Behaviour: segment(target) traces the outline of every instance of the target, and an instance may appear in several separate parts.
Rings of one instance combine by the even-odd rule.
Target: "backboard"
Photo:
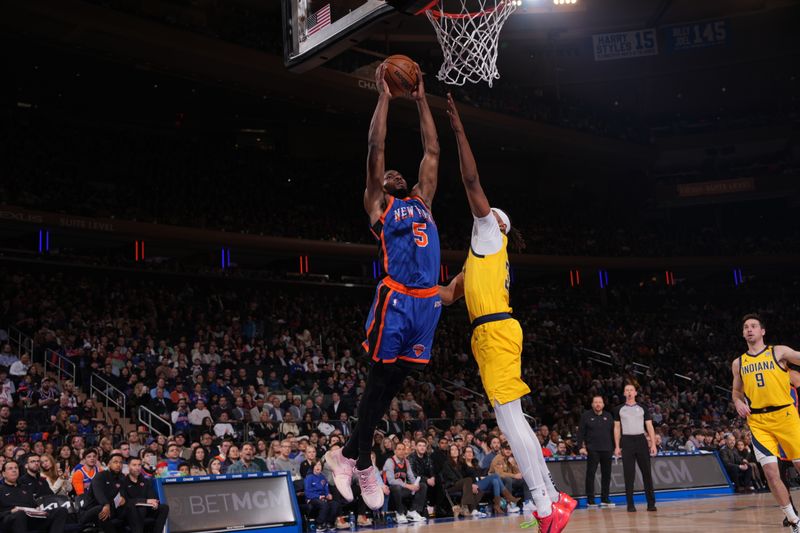
[[[286,66],[292,70],[302,72],[316,67],[367,37],[380,23],[398,12],[384,0],[283,0],[284,36],[284,58]]]

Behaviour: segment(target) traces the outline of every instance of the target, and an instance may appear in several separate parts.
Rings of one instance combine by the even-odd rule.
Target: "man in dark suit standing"
[[[614,449],[614,420],[612,414],[604,410],[604,399],[600,396],[594,396],[592,402],[592,408],[584,412],[580,420],[577,441],[577,445],[580,449],[580,454],[588,457],[585,484],[588,508],[598,507],[595,501],[595,475],[599,464],[601,471],[601,507],[612,507],[616,506],[610,500],[611,462]]]
[[[338,392],[333,392],[331,397],[332,401],[327,410],[330,420],[339,420],[342,412],[351,412],[346,403],[341,397]]]

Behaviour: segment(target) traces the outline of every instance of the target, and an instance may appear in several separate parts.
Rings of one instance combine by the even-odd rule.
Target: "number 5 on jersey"
[[[414,222],[412,226],[414,237],[415,243],[420,247],[427,247],[428,243],[428,237],[425,231],[427,228],[427,224]]]

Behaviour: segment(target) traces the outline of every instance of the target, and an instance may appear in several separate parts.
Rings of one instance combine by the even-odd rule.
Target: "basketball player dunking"
[[[800,470],[800,419],[790,391],[791,387],[788,364],[800,364],[800,353],[786,346],[766,346],[763,340],[765,334],[764,323],[758,315],[750,314],[743,317],[743,334],[748,346],[747,351],[732,362],[734,404],[739,415],[747,419],[751,430],[755,454],[764,471],[770,490],[784,513],[793,533],[800,533],[800,521],[791,503],[788,491],[782,482],[778,462],[781,449],[798,470]]]
[[[411,95],[416,102],[419,114],[424,153],[419,169],[419,182],[409,191],[405,178],[397,170],[385,170],[384,147],[387,128],[387,115],[391,94],[384,78],[385,66],[381,66],[375,74],[379,97],[369,130],[366,190],[364,196],[364,205],[374,235],[380,242],[382,264],[386,275],[378,285],[373,303],[366,321],[366,339],[362,345],[372,362],[364,391],[357,410],[358,422],[344,448],[326,453],[325,459],[332,469],[336,487],[346,501],[354,500],[351,485],[353,475],[357,476],[364,502],[373,510],[382,508],[384,495],[377,483],[370,456],[375,428],[412,369],[421,368],[430,360],[434,334],[441,312],[441,302],[438,292],[438,278],[440,267],[440,252],[438,232],[430,209],[437,186],[439,147],[435,125],[426,98],[420,68],[415,64],[419,85]]]
[[[491,207],[480,183],[477,166],[452,96],[448,95],[448,113],[457,141],[462,178],[473,217],[471,245],[463,271],[446,287],[440,288],[443,304],[448,305],[464,296],[472,326],[472,349],[485,390],[494,409],[499,428],[506,435],[523,476],[534,499],[541,533],[558,533],[566,526],[576,501],[555,489],[545,463],[540,444],[523,415],[520,398],[531,392],[521,375],[522,331],[520,325],[512,316],[509,304],[510,273],[507,248],[511,226],[510,218],[502,210]],[[523,245],[521,237],[517,231],[511,235],[519,248]],[[535,526],[535,521],[525,522],[522,527]]]

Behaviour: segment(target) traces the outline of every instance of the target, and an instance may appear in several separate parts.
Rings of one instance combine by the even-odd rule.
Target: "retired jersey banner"
[[[658,54],[658,48],[656,34],[656,30],[652,28],[625,32],[598,34],[592,36],[593,40],[594,56],[596,61],[601,61],[623,59],[654,55]]]
[[[727,45],[729,37],[729,25],[726,20],[712,20],[710,21],[700,21],[665,27],[663,31],[666,51],[673,52]]]

